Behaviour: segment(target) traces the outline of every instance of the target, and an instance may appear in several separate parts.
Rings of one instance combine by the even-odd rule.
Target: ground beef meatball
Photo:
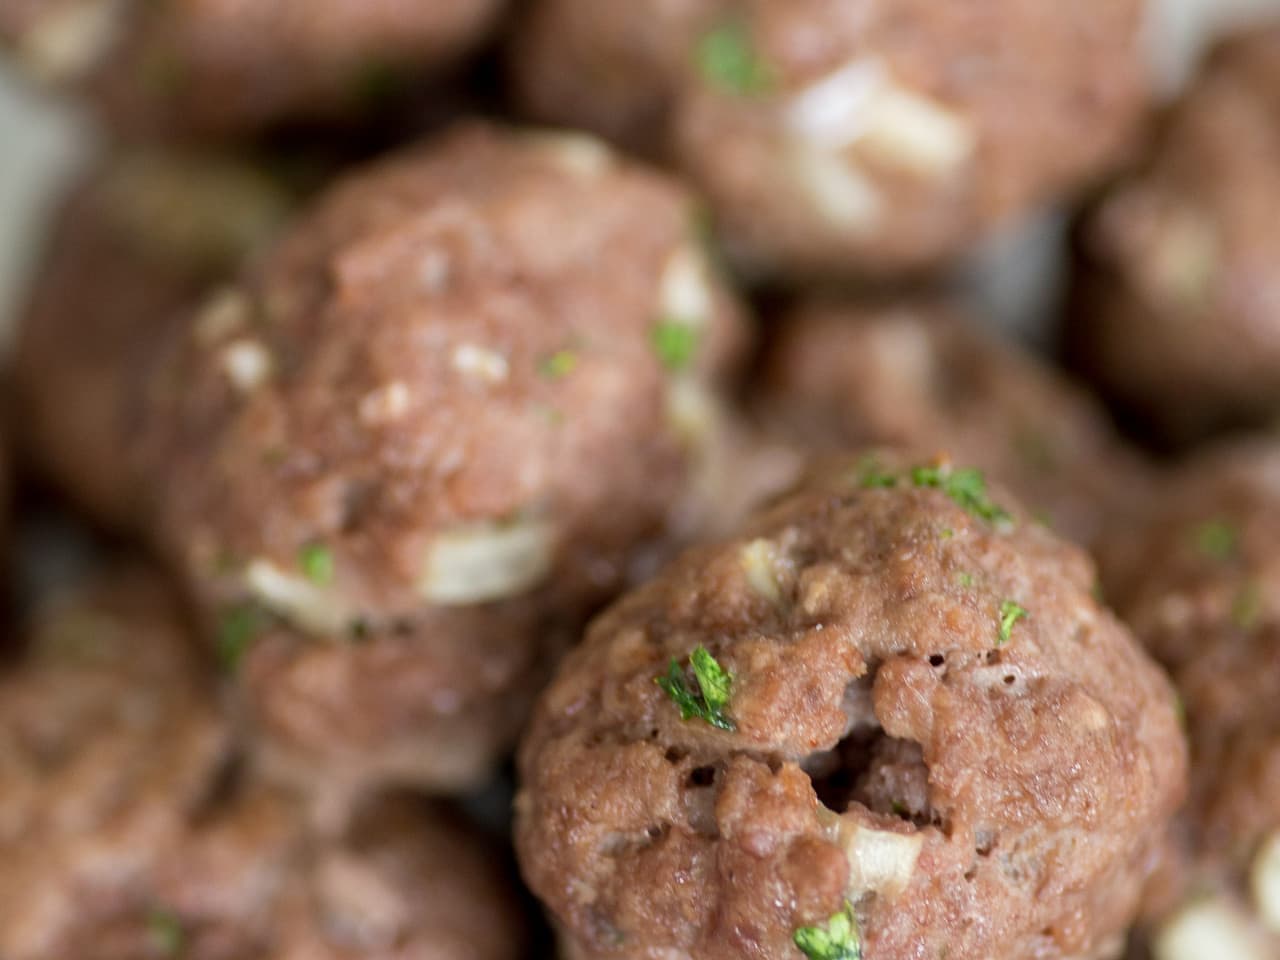
[[[978,464],[1012,486],[1046,523],[1078,542],[1092,543],[1114,510],[1125,507],[1147,487],[1143,465],[1117,440],[1104,416],[1085,395],[1035,359],[985,333],[974,321],[943,301],[919,298],[886,302],[812,301],[783,316],[765,356],[762,383],[755,400],[775,436],[820,449],[846,449],[870,443],[904,443],[923,449],[948,452],[961,461]]]
[[[1115,527],[1102,553],[1104,582],[1110,600],[1171,674],[1183,701],[1191,747],[1191,797],[1149,905],[1145,924],[1155,960],[1194,960],[1208,955],[1260,960],[1280,955],[1280,706],[1280,471],[1280,444],[1268,440],[1208,451],[1180,469],[1137,522]]]
[[[486,36],[502,5],[502,0],[117,0],[0,0],[0,33],[26,65],[42,79],[78,83],[105,106],[112,119],[132,131],[177,133],[208,137],[242,136],[291,122],[342,118],[383,107],[411,89],[424,75],[457,59]]]
[[[339,837],[312,836],[294,797],[236,774],[227,726],[217,710],[214,690],[181,618],[157,580],[139,570],[121,573],[42,612],[23,661],[0,677],[0,854],[0,954],[8,960],[127,960],[180,956],[194,960],[395,957],[470,960],[515,960],[520,946],[520,918],[500,867],[465,827],[443,811],[391,797],[370,806]]]
[[[501,717],[493,742],[510,738],[525,695],[518,688],[562,641],[558,623],[573,622],[621,585],[654,544],[687,530],[706,490],[704,463],[718,420],[715,386],[743,346],[738,311],[696,243],[690,198],[672,181],[621,160],[590,139],[469,127],[346,178],[322,198],[242,285],[216,297],[197,315],[149,385],[141,471],[156,482],[156,538],[181,567],[201,606],[243,624],[247,603],[298,633],[270,656],[274,691],[326,719],[317,750],[360,742],[347,756],[374,763],[353,713],[366,700],[400,729],[399,738],[421,758],[487,770],[494,754],[423,751],[436,737],[419,726],[436,713],[455,726],[481,704]],[[476,726],[465,742],[487,736]]]
[[[917,269],[956,257],[978,237],[1101,171],[1116,159],[1136,125],[1144,100],[1144,61],[1138,40],[1143,7],[1139,0],[1095,0],[1081,4],[1047,4],[1039,0],[920,0],[850,4],[841,0],[672,0],[613,15],[628,4],[588,0],[542,0],[530,17],[528,37],[516,46],[516,78],[526,100],[543,119],[590,124],[634,141],[661,140],[707,194],[735,255],[750,266],[772,271],[839,273]]]
[[[1280,409],[1280,284],[1273,267],[1280,254],[1280,30],[1279,26],[1228,41],[1210,60],[1201,78],[1168,118],[1151,155],[1140,170],[1113,189],[1084,221],[1078,234],[1078,266],[1070,338],[1075,360],[1145,429],[1179,444],[1221,427],[1268,420]]]
[[[141,417],[139,384],[156,341],[171,321],[199,303],[211,286],[231,276],[280,223],[290,200],[276,179],[247,161],[136,151],[107,159],[75,189],[61,212],[19,327],[14,374],[17,422],[25,453],[95,520],[117,529],[129,528],[137,516],[140,487],[128,466],[126,452]]]
[[[1111,956],[1136,907],[1151,856],[1182,796],[1186,755],[1169,685],[1120,624],[1092,598],[1093,567],[1084,554],[1033,522],[1002,487],[988,488],[977,471],[881,453],[832,464],[755,516],[732,540],[693,549],[599,618],[542,697],[521,750],[515,843],[527,881],[558,919],[580,955],[817,958],[1091,958]]]

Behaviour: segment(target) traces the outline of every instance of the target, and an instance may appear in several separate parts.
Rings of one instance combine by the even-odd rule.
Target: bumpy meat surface
[[[842,0],[675,0],[643,5],[582,0],[543,0],[532,9],[525,39],[515,47],[517,85],[539,116],[567,123],[586,123],[650,149],[669,150],[708,196],[732,251],[742,262],[767,271],[818,273],[917,269],[956,257],[978,237],[1104,170],[1118,158],[1134,130],[1144,101],[1144,63],[1138,41],[1143,5],[1135,0],[1048,4],[1035,0],[846,2]]]
[[[105,109],[111,120],[131,132],[227,137],[251,134],[292,122],[345,118],[380,109],[422,82],[424,75],[457,59],[486,37],[502,5],[501,0],[4,0],[0,5],[0,34],[13,48],[19,60],[40,77],[57,82],[78,84]]]
[[[137,522],[142,485],[133,473],[126,455],[141,415],[141,384],[156,343],[169,324],[199,303],[211,286],[230,277],[280,223],[289,202],[283,188],[248,162],[152,152],[134,152],[111,157],[76,188],[61,212],[19,326],[14,373],[16,416],[21,441],[33,460],[89,514],[109,527],[126,528]]]
[[[544,694],[521,749],[515,842],[526,879],[555,915],[578,956],[801,957],[792,937],[800,926],[821,926],[850,902],[867,960],[1109,956],[1135,910],[1151,857],[1183,793],[1186,757],[1168,682],[1121,626],[1090,594],[1094,568],[1083,553],[1032,522],[1002,486],[987,490],[975,473],[886,453],[832,464],[755,516],[733,540],[693,549],[600,617]],[[730,677],[727,696],[709,696],[688,665],[702,647]],[[688,700],[689,720],[657,677]]]
[[[800,444],[838,450],[874,443],[898,443],[951,455],[959,461],[977,465],[1008,484],[1046,523],[1077,542],[1091,544],[1105,527],[1108,517],[1141,496],[1149,483],[1139,459],[1123,447],[1103,414],[1082,392],[1030,356],[996,340],[964,314],[940,300],[916,299],[876,304],[833,301],[806,303],[784,315],[766,355],[762,383],[755,400],[774,435]]]
[[[1273,27],[1231,40],[1215,53],[1183,102],[1174,110],[1143,167],[1112,190],[1089,216],[1080,230],[1076,298],[1070,333],[1078,362],[1145,426],[1181,443],[1220,427],[1265,421],[1280,407],[1280,287],[1273,266],[1280,249],[1280,28]]]
[[[295,797],[237,774],[228,725],[219,712],[208,666],[194,657],[194,639],[157,579],[129,570],[48,608],[37,620],[24,659],[0,678],[0,858],[0,955],[13,960],[131,960],[177,956],[207,960],[397,957],[505,960],[519,955],[520,919],[500,867],[477,839],[444,811],[390,796],[364,809],[343,834],[322,838],[309,833]]]
[[[1156,960],[1192,960],[1216,944],[1242,960],[1262,960],[1280,952],[1280,747],[1280,537],[1280,446],[1268,440],[1210,450],[1181,468],[1135,523],[1117,526],[1102,550],[1104,585],[1116,608],[1171,675],[1183,702],[1191,750],[1191,798],[1174,838],[1157,888],[1151,893],[1145,927]]]

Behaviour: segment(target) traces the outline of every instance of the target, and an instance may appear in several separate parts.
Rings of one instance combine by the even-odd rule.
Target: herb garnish
[[[810,926],[798,928],[793,935],[794,944],[811,960],[863,960],[862,940],[858,923],[851,904],[846,901],[844,908],[830,918],[825,926]]]
[[[243,657],[264,626],[264,615],[256,605],[246,603],[235,606],[225,611],[218,626],[215,641],[216,654],[222,668],[229,673],[234,673]]]
[[[177,957],[182,953],[185,943],[185,932],[179,918],[171,911],[161,908],[155,908],[149,914],[146,921],[148,937],[163,957]]]
[[[699,645],[689,657],[699,691],[692,690],[678,660],[672,659],[666,674],[654,678],[658,685],[680,709],[682,721],[697,718],[721,730],[734,731],[737,725],[723,713],[731,697],[732,677],[715,659],[705,647]]]
[[[1219,520],[1205,522],[1194,530],[1194,542],[1199,552],[1212,560],[1228,560],[1235,552],[1238,540],[1238,533],[1229,523]]]
[[[307,579],[317,586],[327,586],[333,581],[335,566],[332,551],[322,544],[314,543],[305,546],[298,552],[298,565]]]
[[[543,359],[539,365],[539,372],[545,379],[556,380],[566,377],[576,369],[579,359],[577,353],[568,349],[562,349]]]
[[[660,322],[653,327],[651,334],[652,346],[659,359],[667,369],[673,372],[680,372],[689,366],[696,352],[700,332],[695,326],[681,321],[668,319]]]
[[[1020,620],[1029,617],[1029,612],[1014,600],[1008,599],[1001,603],[997,642],[998,647],[1004,646],[1010,641],[1015,624]]]
[[[954,469],[947,465],[914,467],[910,473],[911,483],[918,488],[939,489],[973,516],[996,525],[1012,521],[1012,515],[989,498],[983,472],[973,468]],[[863,489],[898,487],[900,477],[881,468],[875,457],[867,457],[861,462],[859,483]]]
[[[1243,630],[1249,630],[1256,626],[1263,613],[1263,598],[1261,588],[1257,582],[1251,581],[1243,586],[1234,599],[1230,613],[1232,622],[1239,628]]]
[[[699,71],[709,84],[725,92],[745,96],[766,93],[773,85],[773,74],[769,67],[756,53],[748,27],[743,21],[735,19],[722,24],[705,35],[697,47],[697,63]]]

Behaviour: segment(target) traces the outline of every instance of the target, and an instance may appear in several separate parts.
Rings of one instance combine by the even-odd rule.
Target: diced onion
[[[1250,878],[1253,897],[1258,914],[1266,927],[1275,933],[1280,934],[1280,831],[1272,833],[1264,843],[1253,861]]]
[[[1155,938],[1153,949],[1155,960],[1205,960],[1209,958],[1229,958],[1233,960],[1269,960],[1270,953],[1263,937],[1251,924],[1243,912],[1229,904],[1217,899],[1205,899],[1189,904],[1163,925]]]
[[[845,828],[844,846],[850,867],[849,881],[851,896],[873,891],[891,897],[898,895],[910,884],[923,843],[923,835],[917,832],[908,834],[874,829],[855,823]]]
[[[536,521],[524,521],[504,526],[482,524],[461,528],[436,538],[429,549],[425,568],[420,584],[420,592],[430,602],[442,605],[461,605],[488,602],[514,596],[536,585],[549,574],[553,558],[554,538],[549,524]]]
[[[264,559],[257,559],[250,563],[245,574],[246,583],[251,592],[269,609],[305,630],[319,634],[337,634],[343,631],[350,621],[350,615],[337,594],[330,590],[319,586],[299,575],[287,573],[271,562]]]
[[[754,591],[777,606],[783,598],[777,572],[778,549],[774,542],[761,538],[751,541],[740,550],[740,560],[748,583]]]

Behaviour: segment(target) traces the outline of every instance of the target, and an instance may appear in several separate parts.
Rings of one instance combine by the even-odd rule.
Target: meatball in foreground
[[[234,0],[0,0],[0,36],[11,45],[18,60],[41,79],[79,85],[104,106],[110,118],[130,131],[221,138],[252,134],[290,123],[351,118],[380,109],[481,43],[495,22],[503,0],[257,0],[251,4]]]
[[[503,960],[518,957],[521,935],[518,913],[504,879],[481,843],[443,812],[392,798],[365,809],[343,836],[323,839],[310,835],[292,797],[237,774],[227,727],[215,707],[215,696],[178,613],[156,579],[136,571],[118,575],[43,612],[24,660],[0,678],[0,789],[6,799],[0,817],[0,954],[13,960],[113,960],[176,956],[205,960],[234,957],[325,958],[397,957]]]
[[[988,489],[977,471],[883,454],[833,464],[750,520],[733,540],[693,549],[600,617],[542,697],[521,750],[516,845],[526,880],[555,916],[579,956],[643,957],[671,951],[700,957],[951,958],[1102,957],[1115,949],[1136,908],[1150,860],[1183,793],[1185,754],[1169,684],[1120,625],[1091,598],[1093,567],[1083,553],[1036,525],[1000,486]]]
[[[61,211],[19,326],[14,371],[16,419],[25,453],[93,519],[116,530],[137,526],[148,503],[130,463],[130,450],[142,416],[143,384],[157,341],[182,314],[194,308],[215,284],[228,280],[281,223],[291,200],[279,183],[246,161],[155,152],[132,152],[109,158],[75,189]]]
[[[1111,601],[1158,660],[1167,667],[1181,696],[1191,748],[1191,797],[1147,909],[1144,926],[1155,960],[1191,960],[1210,955],[1259,960],[1280,954],[1280,702],[1280,460],[1280,446],[1270,440],[1209,451],[1179,470],[1137,524],[1117,525],[1103,551],[1104,583]]]
[[[1143,168],[1111,191],[1085,220],[1079,234],[1079,260],[1070,338],[1075,359],[1141,426],[1181,444],[1223,427],[1269,421],[1280,409],[1280,283],[1273,266],[1280,253],[1280,26],[1234,39],[1218,49],[1184,101],[1174,111]]]
[[[634,142],[663,142],[708,196],[732,252],[744,263],[767,272],[834,273],[916,270],[954,259],[982,236],[1104,171],[1118,159],[1137,124],[1145,98],[1144,60],[1138,39],[1144,5],[1135,0],[1048,4],[1039,0],[874,2],[853,4],[831,0],[699,0],[643,5],[644,15],[598,0],[541,0],[530,14],[527,39],[517,42],[514,71],[524,99],[542,120],[590,124]]]
[[[588,139],[469,127],[346,178],[325,195],[242,284],[198,313],[151,385],[144,474],[157,482],[158,538],[205,608],[242,629],[247,618],[283,624],[304,641],[275,647],[324,664],[295,677],[307,702],[325,701],[320,750],[350,740],[358,703],[372,701],[408,743],[433,740],[418,720],[436,713],[452,724],[482,701],[503,716],[501,741],[513,736],[530,675],[550,662],[546,650],[573,635],[584,612],[613,594],[652,550],[689,529],[705,491],[703,463],[717,422],[717,387],[744,345],[737,309],[696,243],[690,198],[673,180],[628,163]],[[487,772],[497,758],[488,750],[463,758]],[[400,678],[394,697],[377,678],[390,670]],[[292,674],[274,658],[270,676]],[[442,670],[458,678],[441,689]]]
[[[1079,390],[1032,357],[996,340],[960,311],[940,300],[919,299],[880,303],[811,301],[782,317],[764,359],[763,387],[754,399],[772,433],[828,452],[876,443],[901,443],[923,450],[946,451],[964,462],[977,464],[1014,488],[1040,519],[1075,541],[1090,545],[1103,530],[1110,515],[1141,496],[1147,485],[1144,467],[1118,440],[1102,412]]]

